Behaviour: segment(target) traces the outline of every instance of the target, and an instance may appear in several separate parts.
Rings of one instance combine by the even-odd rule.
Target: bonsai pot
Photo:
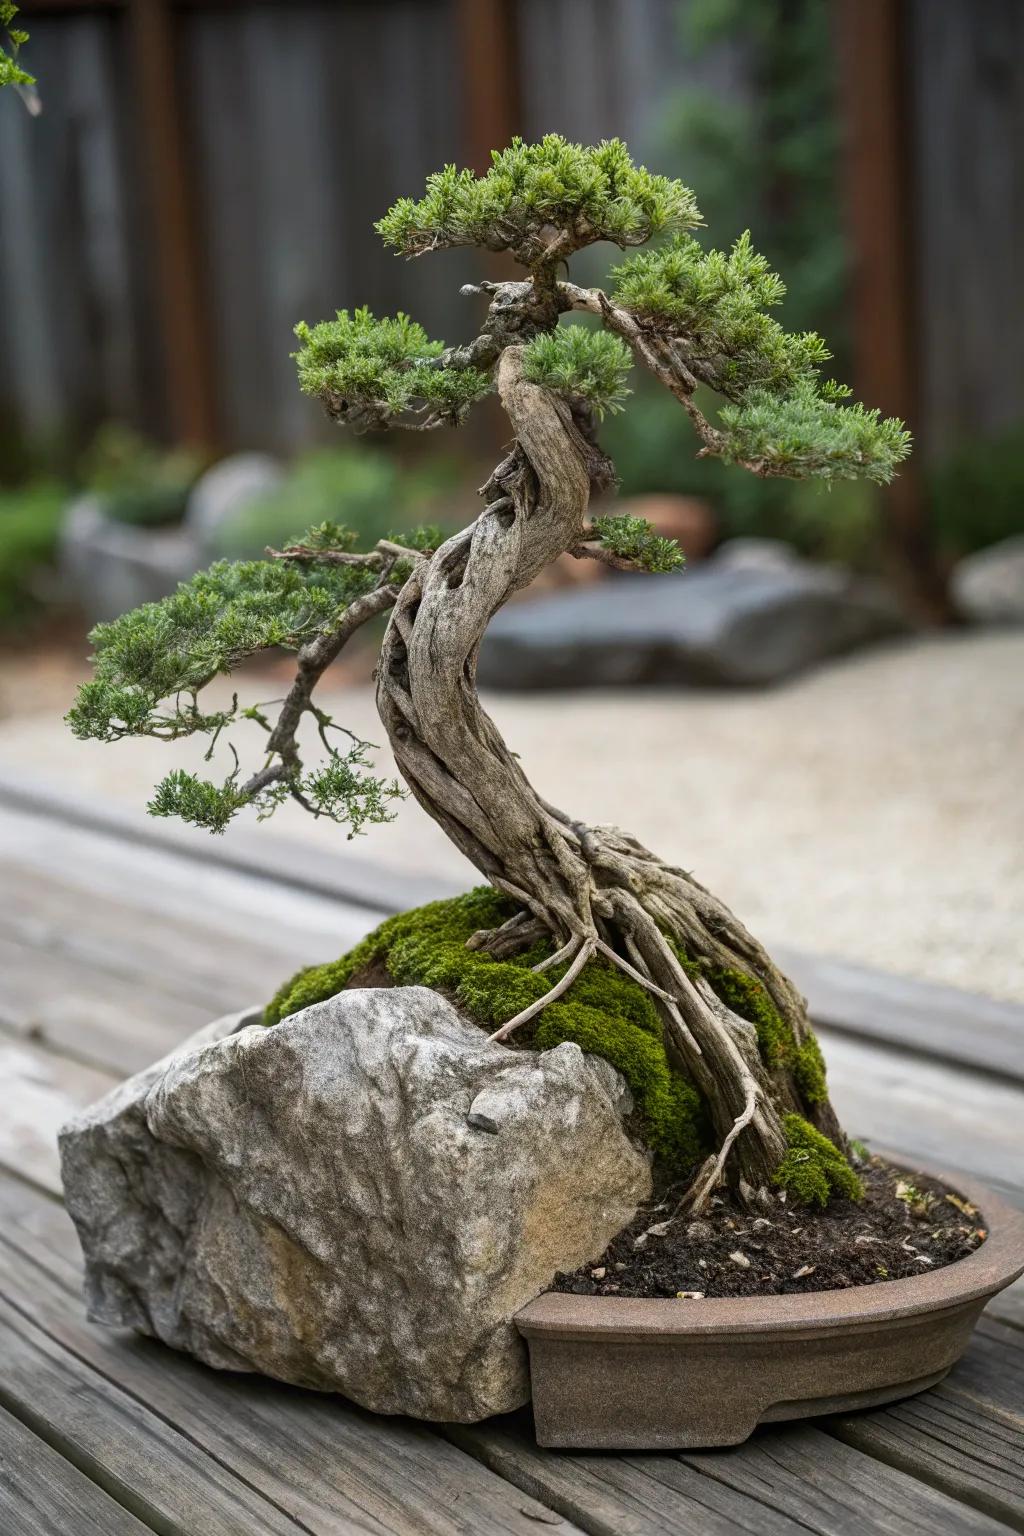
[[[987,1301],[1024,1272],[1024,1215],[970,1179],[926,1170],[977,1205],[989,1234],[980,1247],[961,1260],[910,1278],[814,1293],[692,1300],[615,1298],[552,1293],[542,1295],[516,1314],[517,1327],[528,1343],[536,1438],[542,1446],[607,1450],[658,1450],[720,1447],[744,1442],[759,1424],[877,1406],[931,1387],[943,1378],[964,1352],[976,1321]]]

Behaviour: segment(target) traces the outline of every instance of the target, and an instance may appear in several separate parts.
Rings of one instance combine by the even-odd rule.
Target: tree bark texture
[[[497,387],[515,433],[515,446],[484,487],[485,507],[478,519],[416,567],[399,594],[388,625],[378,670],[377,701],[400,771],[418,801],[484,876],[519,905],[535,935],[542,924],[569,957],[596,945],[631,969],[655,995],[664,1023],[669,1051],[706,1099],[721,1152],[695,1180],[698,1202],[725,1171],[735,1186],[756,1192],[768,1185],[787,1148],[781,1117],[796,1110],[843,1146],[843,1136],[828,1100],[805,1104],[790,1073],[764,1067],[753,1025],[726,1007],[705,980],[682,966],[670,938],[688,958],[744,973],[760,982],[799,1046],[810,1030],[802,998],[730,911],[685,872],[667,865],[618,828],[585,826],[541,800],[479,702],[474,679],[479,646],[492,615],[549,563],[582,540],[597,453],[564,399],[524,379],[521,347],[509,346],[498,361]],[[497,933],[494,950],[509,943],[509,934]]]

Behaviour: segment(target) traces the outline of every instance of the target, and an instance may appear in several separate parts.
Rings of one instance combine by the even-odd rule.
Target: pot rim
[[[903,1158],[877,1153],[907,1173],[924,1173],[965,1196],[980,1211],[988,1234],[980,1246],[965,1257],[920,1275],[840,1289],[758,1297],[705,1298],[681,1302],[672,1298],[602,1297],[550,1292],[542,1293],[514,1316],[521,1335],[569,1338],[594,1335],[639,1342],[656,1334],[670,1337],[760,1335],[889,1324],[951,1309],[994,1295],[1024,1273],[1024,1214],[969,1175],[956,1175],[922,1164],[907,1168]]]

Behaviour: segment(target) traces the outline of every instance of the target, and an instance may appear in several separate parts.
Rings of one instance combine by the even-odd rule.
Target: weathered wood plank
[[[544,1500],[596,1536],[681,1536],[748,1533],[752,1536],[795,1536],[799,1532],[828,1536],[928,1536],[937,1531],[993,1536],[1001,1527],[989,1517],[837,1441],[812,1426],[778,1427],[762,1431],[744,1446],[725,1451],[675,1456],[613,1455],[590,1456],[540,1450],[533,1445],[527,1421],[508,1419],[483,1425],[449,1428],[452,1438],[523,1489]]]
[[[216,1012],[232,1011],[237,1004],[239,975],[248,979],[252,996],[270,996],[295,962],[295,952],[277,947],[272,930],[263,943],[243,935],[230,936],[230,967],[225,965],[225,940],[213,925],[161,913],[159,921],[137,905],[96,891],[87,892],[51,875],[11,861],[4,864],[4,882],[9,898],[0,912],[0,936],[42,955],[57,955],[97,971],[142,982],[147,993],[154,989]]]
[[[12,1416],[0,1408],[0,1529],[14,1536],[145,1536],[149,1529]]]
[[[116,1074],[93,1069],[41,1048],[27,1040],[13,1040],[0,1036],[0,1080],[4,1085],[4,1113],[0,1120],[0,1165],[16,1175],[55,1195],[60,1195],[59,1163],[56,1138],[60,1127],[72,1113],[103,1096],[118,1081]]]
[[[144,977],[115,977],[58,954],[40,954],[0,936],[0,974],[4,975],[0,998],[0,1027],[10,1034],[44,1040],[74,1058],[98,1067],[120,1068],[122,1074],[140,1070],[215,1016],[216,1010],[196,1002],[171,998],[146,985]]]
[[[1010,1083],[822,1030],[821,1035],[834,1105],[850,1134],[905,1156],[910,1164],[916,1160],[955,1172],[957,1168],[977,1176],[1018,1204],[1024,1197],[1024,1143],[1019,1130],[1024,1121],[1024,1090]]]
[[[1020,1531],[1024,1531],[1024,1435],[1019,1417],[1017,1426],[985,1404],[943,1386],[880,1411],[834,1421],[829,1428],[845,1443],[956,1499]]]
[[[0,1294],[14,1301],[26,1327],[41,1331],[50,1353],[65,1354],[130,1397],[146,1425],[150,1414],[159,1415],[176,1441],[177,1431],[302,1529],[318,1536],[354,1531],[411,1536],[451,1536],[488,1532],[525,1536],[545,1524],[570,1534],[577,1529],[421,1424],[363,1413],[340,1398],[298,1391],[256,1377],[213,1372],[152,1342],[85,1324],[80,1296],[80,1264],[70,1262],[66,1250],[70,1225],[65,1213],[41,1207],[38,1231],[30,1230],[29,1215],[40,1199],[20,1190],[8,1198],[21,1215],[12,1225],[5,1217],[0,1247]],[[197,1525],[206,1534],[202,1503],[196,1503]]]
[[[219,863],[216,857],[187,852],[171,844],[162,847],[100,832],[52,817],[0,807],[0,860],[39,871],[86,895],[93,893],[129,903],[158,923],[166,916],[194,924],[198,921],[220,936],[266,939],[269,946],[297,957],[296,963],[340,953],[377,921],[376,911],[338,897],[326,901],[288,883],[289,848],[277,849],[258,875],[245,873]]]
[[[1024,1331],[1024,1277],[1016,1282],[992,1301],[987,1308],[987,1313],[999,1321]]]
[[[457,892],[458,884],[449,880],[401,874],[346,851],[338,858],[319,847],[231,828],[226,839],[214,840],[192,829],[176,827],[84,796],[69,796],[28,783],[23,777],[3,770],[0,774],[0,848],[4,845],[4,805],[36,817],[33,831],[38,842],[44,825],[52,829],[67,826],[105,835],[108,860],[118,845],[174,853],[200,864],[203,883],[216,871],[233,870],[276,885],[275,933],[266,935],[269,943],[295,952],[296,936],[289,932],[288,894],[301,893],[325,899],[296,913],[308,928],[308,938],[296,940],[305,960],[324,929],[335,939],[333,904],[370,909],[360,920],[346,913],[348,927],[371,928],[376,916]],[[858,1038],[1024,1082],[1024,1006],[869,969],[781,945],[776,956],[807,997],[812,1017],[822,1026]],[[193,874],[190,886],[190,915],[194,918],[201,891]],[[230,890],[210,888],[209,895],[225,907]],[[82,856],[95,855],[97,844],[82,845]],[[252,886],[245,910],[252,911]],[[328,953],[321,944],[314,958]],[[77,845],[72,841],[72,866]],[[258,898],[265,906],[265,890]]]
[[[1024,1082],[1024,1007],[945,986],[902,977],[776,945],[774,957],[808,999],[813,1022],[867,1041],[898,1045],[913,1053]]]
[[[1024,1436],[1024,1336],[1019,1329],[1005,1323],[995,1314],[985,1313],[981,1319],[973,1337],[969,1351],[938,1390],[974,1401],[1005,1418]],[[1024,1471],[1024,1440],[1021,1446],[1022,1466]]]
[[[240,1536],[255,1529],[270,1536],[295,1536],[296,1524],[198,1447],[47,1335],[0,1294],[0,1355],[5,1363],[0,1380],[0,1404],[146,1524],[170,1536],[194,1536],[197,1525],[208,1536]]]

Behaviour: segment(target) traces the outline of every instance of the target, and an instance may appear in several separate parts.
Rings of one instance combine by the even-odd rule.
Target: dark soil
[[[617,1236],[599,1261],[569,1275],[558,1275],[551,1290],[584,1295],[671,1298],[691,1293],[708,1297],[747,1296],[822,1291],[900,1279],[954,1262],[976,1249],[987,1235],[980,1211],[936,1181],[893,1168],[874,1157],[857,1166],[866,1190],[863,1202],[835,1201],[824,1211],[793,1204],[782,1191],[772,1196],[770,1206],[753,1215],[725,1197],[715,1197],[700,1219],[675,1215],[681,1191],[667,1191],[639,1212],[630,1226]]]

